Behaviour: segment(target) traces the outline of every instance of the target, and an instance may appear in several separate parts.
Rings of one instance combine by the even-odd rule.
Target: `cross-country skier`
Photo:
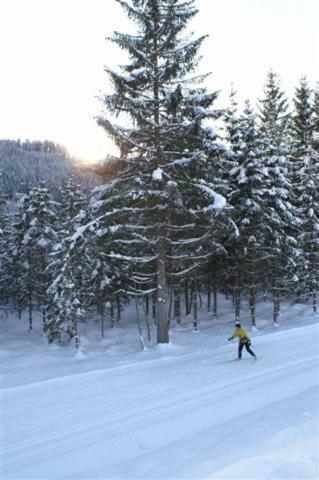
[[[227,340],[231,341],[234,337],[238,337],[239,339],[238,352],[238,360],[240,360],[242,356],[242,350],[244,346],[250,355],[257,359],[257,357],[255,353],[250,349],[251,344],[249,335],[246,329],[242,327],[239,321],[237,321],[235,325],[235,330],[232,336]]]

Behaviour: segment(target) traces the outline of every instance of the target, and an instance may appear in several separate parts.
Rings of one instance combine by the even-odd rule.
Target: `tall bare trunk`
[[[235,317],[238,321],[240,317],[241,307],[241,294],[240,285],[239,266],[237,262],[236,261],[235,274],[235,290],[234,295]]]
[[[277,282],[277,278],[275,273],[273,281],[273,320],[276,325],[277,325],[280,312],[280,301],[278,293]]]
[[[317,311],[317,294],[315,290],[312,295],[313,305],[313,311],[316,315]]]
[[[121,319],[121,303],[120,298],[117,294],[116,300],[117,312],[117,323],[119,323]]]
[[[178,281],[176,281],[174,285],[174,317],[177,324],[181,325],[181,289],[180,282]]]
[[[213,318],[216,319],[217,317],[217,287],[215,282],[214,281],[213,292]]]
[[[184,286],[185,302],[185,312],[187,316],[190,312],[189,311],[189,303],[188,286],[188,282],[186,279]]]
[[[167,313],[166,294],[166,280],[165,259],[160,247],[157,262],[157,343],[169,343],[169,336],[168,331],[169,321]]]
[[[77,307],[74,307],[73,312],[73,324],[75,335],[75,340],[76,348],[78,351],[79,345],[78,329],[77,326]]]
[[[250,313],[251,323],[254,327],[256,324],[255,305],[256,301],[255,296],[255,288],[256,290],[255,281],[255,259],[253,253],[252,255],[250,265],[251,270],[250,275],[251,279],[250,277],[249,298],[249,303]]]
[[[136,314],[136,320],[139,332],[139,336],[142,350],[144,350],[144,342],[142,329],[140,321],[139,312],[139,298],[135,298]]]
[[[154,325],[157,325],[157,310],[156,306],[157,302],[157,295],[155,291],[152,296],[152,313],[153,321]]]
[[[32,296],[32,288],[30,284],[28,286],[28,308],[29,316],[28,320],[29,324],[29,331],[31,331],[33,327],[33,320],[32,315],[33,311]]]
[[[194,278],[192,287],[193,311],[193,325],[195,330],[197,330],[198,326],[198,299],[197,284],[197,280],[198,279]]]

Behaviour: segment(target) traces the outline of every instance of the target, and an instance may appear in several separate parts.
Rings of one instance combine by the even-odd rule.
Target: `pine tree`
[[[270,71],[267,76],[266,83],[264,89],[264,98],[259,101],[260,136],[265,143],[266,148],[270,147],[274,150],[278,150],[282,152],[285,146],[289,124],[288,103],[284,93],[281,88],[278,74]]]
[[[0,194],[0,299],[6,302],[9,300],[8,296],[7,268],[6,270],[7,259],[8,245],[9,224],[7,208],[7,198],[4,194]],[[0,186],[2,179],[0,173]]]
[[[255,308],[256,300],[256,295],[260,287],[261,275],[261,268],[263,260],[264,231],[263,218],[263,198],[265,186],[267,182],[267,175],[260,161],[261,155],[261,143],[257,135],[256,115],[248,101],[246,101],[244,112],[241,118],[241,151],[238,160],[238,166],[232,169],[229,176],[230,191],[228,196],[228,200],[235,210],[235,219],[238,230],[238,238],[233,247],[233,252],[235,264],[235,274],[236,278],[235,289],[236,317],[240,311],[240,302],[239,293],[243,286],[248,293],[251,323],[255,326],[256,320]]]
[[[300,85],[296,90],[296,95],[294,101],[295,108],[293,117],[292,128],[292,150],[291,154],[294,167],[293,174],[294,187],[296,194],[298,211],[302,219],[302,223],[299,230],[299,242],[302,253],[299,264],[299,286],[298,291],[300,295],[311,295],[313,302],[313,310],[317,312],[317,301],[319,261],[318,238],[319,225],[318,196],[319,187],[318,183],[319,171],[319,155],[315,148],[316,146],[316,123],[318,107],[318,96],[316,91],[314,102],[312,104],[312,93],[307,83],[306,79],[302,78]]]
[[[226,111],[224,117],[225,127],[226,133],[225,138],[230,148],[230,153],[236,160],[236,156],[240,153],[242,145],[241,140],[241,127],[240,129],[241,119],[238,110],[237,93],[232,86],[230,94],[230,105]]]
[[[75,342],[77,349],[79,346],[78,321],[83,319],[90,303],[92,289],[89,281],[91,269],[91,259],[88,248],[87,238],[84,234],[89,228],[89,223],[84,221],[82,226],[78,226],[74,233],[70,236],[66,237],[55,246],[52,255],[50,268],[52,272],[53,281],[48,288],[47,293],[47,315],[44,328],[47,333],[49,342],[57,342],[62,345],[68,344],[72,338],[75,338]],[[55,269],[51,266],[55,264]]]
[[[314,93],[313,112],[314,116],[313,121],[313,147],[316,152],[319,152],[319,81],[316,88],[316,89]]]
[[[78,320],[83,318],[89,307],[93,294],[89,279],[93,269],[89,246],[90,229],[85,227],[91,219],[87,210],[88,203],[83,189],[73,173],[66,181],[60,191],[60,202],[58,206],[59,216],[59,223],[57,227],[57,240],[53,248],[49,261],[48,269],[52,280],[47,292],[47,318],[45,322],[45,330],[48,335],[49,342],[56,341],[62,344],[68,344],[71,338],[75,337],[76,346],[79,347],[78,326]]]
[[[229,151],[227,156],[229,160],[229,165],[226,171],[227,191],[227,196],[228,202],[235,189],[237,191],[237,181],[236,174],[233,179],[233,174],[238,170],[239,162],[243,161],[243,154],[242,149],[246,147],[242,139],[242,119],[238,112],[238,105],[236,97],[237,92],[232,88],[230,94],[230,106],[226,111],[224,118],[226,134],[225,137],[229,147]],[[241,309],[241,298],[242,284],[240,263],[240,259],[242,253],[238,229],[227,243],[227,254],[228,264],[226,281],[230,284],[233,292],[233,296],[235,311],[235,318],[239,320]]]
[[[10,286],[10,295],[14,302],[19,314],[19,318],[25,308],[29,307],[29,330],[32,330],[32,310],[33,304],[28,296],[29,286],[29,266],[24,243],[24,239],[27,234],[30,225],[29,212],[28,214],[30,200],[28,195],[24,195],[18,200],[17,209],[12,216],[11,223],[11,233],[8,248],[8,255],[6,267],[6,271]]]
[[[193,0],[135,0],[131,1],[117,0],[138,27],[138,33],[134,35],[115,33],[111,40],[130,54],[131,62],[123,67],[120,73],[106,69],[114,87],[114,92],[105,96],[105,105],[110,117],[99,118],[99,123],[114,140],[122,154],[118,160],[119,170],[115,178],[100,189],[99,208],[99,223],[106,232],[107,240],[110,225],[114,226],[112,250],[105,244],[105,253],[112,260],[116,259],[128,264],[127,268],[130,273],[125,293],[144,296],[157,290],[157,342],[169,342],[168,329],[169,323],[167,303],[168,275],[180,279],[187,275],[196,275],[200,266],[210,255],[204,244],[212,231],[215,220],[215,207],[223,207],[224,203],[216,193],[212,181],[212,160],[220,155],[221,148],[216,141],[216,133],[210,128],[203,126],[204,120],[217,118],[221,114],[210,108],[216,97],[216,93],[206,93],[204,88],[199,86],[204,77],[192,79],[191,75],[197,64],[197,54],[204,38],[192,39],[182,34],[188,23],[197,13]],[[111,117],[113,113],[131,118],[131,126],[116,125]],[[100,243],[104,241],[100,234]]]
[[[304,165],[300,172],[301,181],[298,188],[300,196],[300,204],[299,211],[303,221],[299,236],[300,247],[302,252],[302,263],[300,268],[302,276],[301,288],[302,292],[312,297],[313,311],[317,314],[317,293],[319,289],[319,192],[319,154],[313,151],[312,155],[304,158]]]
[[[64,238],[72,234],[77,227],[77,226],[81,224],[81,215],[85,216],[85,212],[88,207],[88,197],[81,184],[77,179],[75,174],[73,173],[66,179],[59,192],[59,217],[61,220],[58,227],[60,236]]]
[[[29,195],[22,198],[20,205],[13,228],[13,233],[11,249],[12,263],[12,270],[14,277],[13,282],[18,300],[19,310],[23,310],[27,305],[29,313],[29,329],[32,330],[33,311],[35,307],[42,310],[43,323],[45,319],[45,293],[49,283],[49,275],[47,270],[48,260],[54,239],[55,235],[54,225],[55,221],[54,203],[50,198],[48,190],[43,181],[38,186],[31,190]]]
[[[280,309],[280,297],[287,292],[288,286],[292,289],[294,284],[293,280],[295,273],[295,261],[298,254],[297,241],[298,227],[297,229],[298,216],[293,206],[295,201],[289,178],[290,174],[288,131],[290,123],[290,117],[287,113],[288,105],[284,93],[281,89],[278,75],[271,71],[268,75],[264,91],[264,97],[260,102],[260,126],[259,133],[262,144],[262,154],[261,161],[268,174],[267,184],[268,188],[265,192],[265,212],[269,212],[268,222],[269,230],[265,247],[267,254],[266,271],[267,285],[273,295],[274,311],[274,322],[277,323]]]
[[[295,97],[293,101],[294,105],[294,113],[292,117],[292,121],[291,130],[293,147],[295,156],[302,156],[311,144],[313,131],[313,115],[312,96],[312,92],[305,77],[300,80],[300,85],[296,88]]]

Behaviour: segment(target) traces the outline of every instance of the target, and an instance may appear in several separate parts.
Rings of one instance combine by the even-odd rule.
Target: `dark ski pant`
[[[238,358],[241,359],[242,355],[242,351],[244,346],[245,346],[247,351],[251,356],[255,357],[255,353],[250,349],[251,343],[250,341],[246,342],[239,342],[238,351]]]

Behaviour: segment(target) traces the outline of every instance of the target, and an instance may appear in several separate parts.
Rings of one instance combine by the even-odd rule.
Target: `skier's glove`
[[[231,341],[232,339],[233,338],[228,338],[228,341]]]

